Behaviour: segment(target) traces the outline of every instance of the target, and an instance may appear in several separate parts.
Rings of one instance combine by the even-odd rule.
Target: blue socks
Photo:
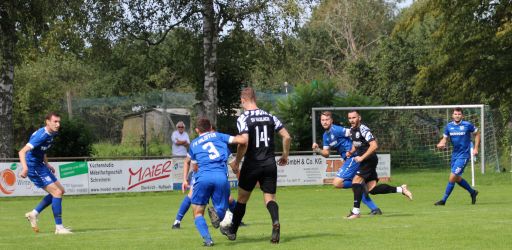
[[[51,194],[47,194],[36,207],[34,210],[35,210],[39,213],[40,213],[47,207],[52,203],[53,196]]]
[[[458,182],[459,185],[465,189],[471,194],[475,193],[474,192],[474,191],[466,180],[462,178],[460,182]]]
[[[53,197],[52,200],[52,208],[54,216],[55,224],[58,225],[62,225],[62,198],[57,198]]]
[[[187,195],[186,195],[183,200],[181,204],[177,214],[176,216],[176,220],[181,221],[184,216],[188,210],[191,205],[191,198]]]
[[[194,220],[196,227],[200,234],[202,238],[206,241],[210,241],[212,240],[210,234],[208,230],[208,227],[204,218],[205,217],[201,215],[194,218],[196,219]]]
[[[450,195],[454,188],[455,184],[455,183],[448,182],[447,186],[446,187],[445,193],[442,199],[445,203],[446,201]]]
[[[235,200],[233,200],[232,203],[229,204],[229,208],[230,212],[232,212],[233,214],[236,205],[237,203],[237,201]]]
[[[368,195],[369,194],[363,193],[362,201],[366,206],[372,210],[372,211],[377,209],[378,208],[376,204],[373,201]]]

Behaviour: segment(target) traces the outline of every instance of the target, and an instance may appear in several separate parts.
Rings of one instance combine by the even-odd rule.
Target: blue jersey
[[[189,156],[192,162],[198,164],[198,169],[194,176],[197,177],[204,175],[205,173],[220,172],[227,175],[227,166],[226,162],[228,159],[230,153],[228,149],[228,144],[235,138],[229,135],[217,132],[207,132],[192,141],[189,151]]]
[[[46,130],[44,126],[32,134],[27,145],[32,149],[26,155],[26,162],[40,163],[44,162],[44,156],[46,151],[50,148],[54,138],[58,133],[50,133]]]
[[[352,149],[352,141],[350,137],[350,130],[340,126],[336,125],[331,125],[330,129],[324,132],[323,137],[323,149],[327,149],[332,148],[336,149],[338,151],[342,158],[346,159],[346,152]]]
[[[477,132],[477,128],[470,122],[466,121],[461,121],[458,125],[453,121],[448,123],[445,129],[444,134],[445,137],[449,137],[451,142],[453,146],[452,159],[470,158],[471,136],[472,133]]]

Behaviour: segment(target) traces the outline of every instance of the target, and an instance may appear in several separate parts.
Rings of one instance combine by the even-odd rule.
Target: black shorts
[[[248,164],[247,165],[243,164],[241,169],[238,186],[243,189],[250,192],[253,190],[257,182],[259,182],[260,188],[264,193],[272,194],[276,194],[277,176],[277,167],[275,163],[267,165],[261,166],[252,166]]]
[[[373,154],[373,155],[366,159],[361,162],[360,165],[359,169],[356,173],[356,176],[357,175],[364,179],[366,183],[367,183],[374,180],[378,181],[378,176],[376,170],[378,162],[378,158],[376,154]]]

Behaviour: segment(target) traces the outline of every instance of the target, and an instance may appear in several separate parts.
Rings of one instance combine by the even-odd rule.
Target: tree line
[[[125,96],[164,89],[180,92],[196,92],[195,112],[216,122],[218,113],[234,116],[233,109],[238,107],[238,92],[244,85],[268,92],[282,92],[284,81],[304,92],[305,100],[286,98],[281,104],[269,108],[275,111],[297,108],[293,103],[301,103],[307,115],[309,107],[335,105],[329,93],[316,100],[318,89],[303,87],[315,80],[328,84],[327,92],[340,93],[366,104],[375,103],[382,105],[466,104],[485,103],[498,112],[495,121],[503,132],[500,144],[509,147],[512,136],[511,122],[512,64],[512,3],[508,1],[480,1],[418,0],[406,9],[398,9],[396,1],[374,0],[292,0],[260,0],[254,1],[232,0],[157,1],[137,0],[91,0],[50,1],[10,0],[0,3],[0,57],[1,65],[0,92],[0,157],[12,156],[20,140],[25,140],[33,129],[41,125],[41,118],[48,110],[59,110],[68,94],[78,98]],[[293,112],[286,119],[300,136],[310,124],[303,113]],[[293,147],[305,150],[307,138]],[[220,120],[219,129],[226,125]]]

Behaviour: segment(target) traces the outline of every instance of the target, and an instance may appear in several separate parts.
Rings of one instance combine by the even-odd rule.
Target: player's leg
[[[271,217],[272,222],[272,226],[271,243],[277,244],[280,240],[280,229],[279,212],[279,208],[277,203],[275,197],[277,186],[277,166],[274,164],[263,167],[263,174],[259,180],[260,184],[260,188],[263,192],[264,201],[266,205],[268,211]]]
[[[462,165],[461,169],[460,170],[457,174],[454,174],[455,176],[454,180],[458,185],[462,187],[468,191],[470,195],[472,200],[472,204],[475,204],[476,202],[476,196],[478,195],[478,191],[473,189],[467,181],[463,178],[462,179],[462,175],[464,171],[468,161],[468,159],[459,159],[458,161],[458,165]]]
[[[449,178],[449,180],[446,187],[445,192],[442,199],[434,204],[434,205],[439,206],[445,205],[445,204],[447,200],[451,194],[454,188],[456,180],[458,179],[457,177],[459,173],[463,170],[461,163],[461,162],[456,159],[452,159],[451,162],[451,172]]]
[[[393,186],[386,184],[379,184],[374,187],[374,188],[370,190],[370,194],[375,195],[380,194],[399,193],[403,195],[409,199],[410,200],[414,199],[413,198],[412,192],[408,189],[406,184],[404,184],[398,187]]]
[[[335,179],[338,183],[343,182],[343,188],[352,188],[352,180],[356,174],[359,169],[360,164],[355,161],[353,156],[346,159],[343,165],[338,172]],[[371,211],[371,215],[377,215],[382,214],[382,212],[369,196],[366,191],[363,194],[362,201]]]
[[[40,213],[47,207],[52,203],[53,197],[51,194],[47,194],[41,201],[32,211],[26,213],[25,216],[30,223],[32,228],[34,232],[39,232],[39,229],[37,223],[39,213]],[[46,183],[45,183],[43,178],[42,178],[34,171],[29,171],[28,176],[30,180],[34,183],[34,185],[40,188],[44,188],[44,186],[48,184]],[[28,169],[34,169],[34,167],[30,166],[32,167]],[[40,166],[45,168],[47,168],[44,166]]]
[[[178,212],[177,212],[175,220],[173,224],[172,229],[180,229],[181,221],[187,212],[191,205],[191,198],[193,193],[193,189],[191,188],[188,193],[183,199],[181,204],[180,205]]]
[[[360,205],[364,191],[363,183],[364,181],[364,168],[361,168],[362,171],[353,178],[352,183],[352,188],[354,196],[354,200],[353,207],[350,213],[346,218],[348,219],[352,219],[359,218],[360,216]]]
[[[212,203],[216,216],[218,217],[219,223],[225,219],[228,219],[226,217],[227,213],[230,213],[229,217],[229,223],[226,221],[228,227],[231,223],[232,217],[231,212],[228,211],[229,206],[230,186],[229,182],[226,176],[219,176],[216,180],[215,185],[215,189],[212,195]]]
[[[237,203],[234,210],[233,215],[232,223],[230,227],[226,228],[221,227],[221,233],[227,236],[228,240],[235,240],[238,229],[243,218],[245,214],[246,209],[246,205],[255,186],[259,176],[262,172],[261,168],[258,167],[256,168],[244,164],[241,169],[239,177],[238,188],[238,196]]]
[[[209,178],[202,178],[205,180],[201,180],[201,178],[197,178],[194,187],[194,191],[192,195],[192,207],[194,215],[194,221],[196,228],[200,234],[203,240],[205,246],[213,246],[213,242],[210,234],[208,228],[206,221],[204,217],[204,213],[205,207],[213,192],[214,188],[214,183],[210,182]]]
[[[68,234],[72,233],[69,229],[64,227],[62,221],[62,199],[63,195],[65,192],[64,188],[59,181],[56,181],[44,187],[44,190],[51,194],[53,196],[52,201],[52,209],[56,226],[55,234]]]

